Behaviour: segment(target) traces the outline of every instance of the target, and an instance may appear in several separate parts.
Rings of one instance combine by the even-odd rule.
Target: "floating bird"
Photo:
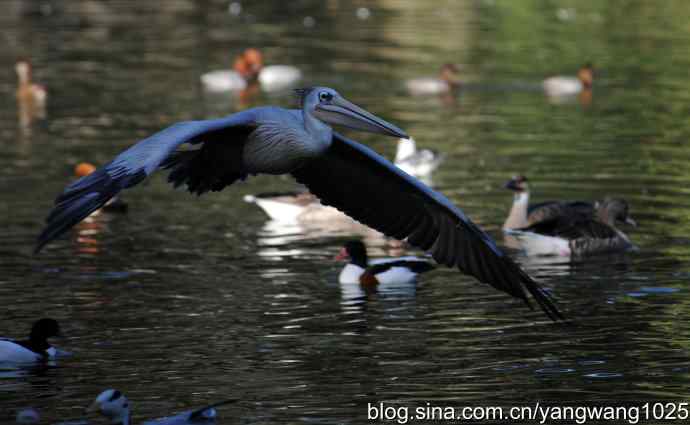
[[[130,402],[120,391],[112,389],[107,389],[99,394],[95,401],[87,408],[87,412],[98,412],[110,420],[110,423],[114,425],[129,425],[131,418]],[[193,410],[186,411],[173,416],[147,421],[143,422],[143,425],[178,425],[197,424],[214,423],[216,419],[217,415],[216,407],[234,402],[236,400],[229,400],[216,403]]]
[[[460,88],[460,83],[458,76],[459,70],[457,66],[453,64],[444,64],[440,69],[438,77],[424,77],[412,79],[406,82],[406,86],[409,92],[413,95],[438,95],[448,93]]]
[[[366,247],[361,241],[355,240],[346,243],[335,259],[340,260],[348,260],[348,264],[343,268],[339,275],[339,282],[345,284],[358,284],[367,285],[413,283],[419,274],[432,270],[435,266],[427,259],[408,256],[409,257],[386,258],[369,260]]]
[[[128,204],[124,201],[118,196],[114,196],[101,208],[97,211],[102,211],[110,213],[126,213],[128,210]],[[96,167],[92,164],[87,162],[83,162],[76,165],[74,171],[75,177],[80,178],[84,177],[96,171]]]
[[[571,211],[539,222],[523,229],[509,230],[510,234],[519,240],[528,255],[540,255],[581,256],[617,252],[623,252],[637,249],[626,235],[616,227],[617,223],[624,223],[636,226],[635,222],[629,215],[629,205],[625,200],[608,198],[595,204],[595,215],[584,214]]]
[[[407,173],[414,176],[428,176],[439,166],[443,159],[442,155],[434,150],[426,149],[417,150],[415,141],[411,138],[407,139],[401,137],[398,141],[397,149],[394,161],[394,164]]]
[[[556,76],[545,79],[542,83],[543,88],[548,97],[564,97],[577,95],[584,90],[590,90],[593,82],[593,68],[591,63],[587,63],[579,69],[576,77],[568,76]]]
[[[41,119],[45,118],[45,112],[47,96],[47,91],[44,85],[37,84],[32,81],[32,67],[29,61],[25,60],[20,60],[15,64],[15,68],[18,78],[18,86],[16,92],[16,96],[20,126],[26,132],[34,119]]]
[[[316,196],[306,191],[293,191],[291,192],[267,192],[254,195],[245,195],[244,200],[249,203],[253,203],[257,205],[273,220],[287,222],[314,221],[321,221],[351,219],[333,207],[323,205]]]
[[[548,201],[535,204],[529,204],[530,191],[527,177],[519,175],[514,177],[505,184],[505,188],[514,192],[513,203],[508,216],[503,225],[503,230],[524,228],[546,220],[569,214],[577,214],[592,215],[594,212],[594,204],[584,201]]]
[[[335,207],[355,219],[389,236],[409,243],[431,253],[437,262],[458,268],[468,274],[530,304],[525,291],[529,292],[543,310],[554,320],[562,316],[546,292],[501,250],[492,239],[446,198],[400,170],[374,151],[333,131],[330,124],[397,137],[408,137],[403,131],[348,101],[332,88],[315,87],[298,91],[301,109],[291,110],[275,107],[261,107],[245,110],[221,119],[177,123],[139,142],[93,173],[69,185],[59,197],[37,242],[36,251],[97,209],[122,190],[136,185],[160,168],[171,169],[168,179],[175,187],[185,184],[190,192],[200,194],[209,191],[218,191],[251,174],[290,174],[326,204]],[[183,144],[192,145],[188,150],[178,150]]]
[[[60,329],[57,321],[48,318],[44,318],[35,322],[32,327],[28,340],[17,341],[9,339],[0,339],[0,363],[29,363],[43,361],[56,358],[57,350],[47,340],[52,337],[60,335]]]
[[[258,81],[262,89],[269,92],[282,90],[291,87],[300,81],[302,77],[301,71],[294,66],[280,65],[263,66],[263,56],[259,50],[251,48],[246,50],[236,58],[232,70],[224,70],[212,71],[201,76],[202,83],[208,91],[240,91],[244,90],[253,83]]]

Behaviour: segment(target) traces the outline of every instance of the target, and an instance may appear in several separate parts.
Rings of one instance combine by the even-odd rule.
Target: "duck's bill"
[[[314,114],[317,118],[329,124],[342,126],[358,130],[381,134],[399,138],[410,138],[405,132],[396,126],[374,115],[341,97],[336,95],[328,104],[320,104],[316,106]]]

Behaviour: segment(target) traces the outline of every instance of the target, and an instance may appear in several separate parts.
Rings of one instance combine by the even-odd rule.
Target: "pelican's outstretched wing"
[[[389,236],[399,239],[407,239],[410,244],[431,252],[436,261],[451,267],[456,266],[462,271],[515,297],[522,299],[531,306],[524,290],[528,291],[548,316],[555,320],[564,318],[548,295],[522,269],[500,250],[490,236],[480,229],[459,209],[446,198],[400,170],[384,158],[365,146],[334,133],[332,144],[326,154],[293,172],[294,177],[322,200],[324,204],[333,206],[359,221]]]
[[[139,142],[123,152],[110,162],[88,175],[68,185],[61,195],[57,197],[54,207],[46,220],[46,226],[38,238],[35,252],[101,207],[123,189],[131,187],[139,183],[162,166],[173,168],[169,180],[176,185],[187,183],[190,190],[200,193],[206,190],[219,190],[242,176],[221,174],[223,169],[226,174],[228,168],[219,162],[232,160],[233,155],[219,155],[217,151],[242,144],[231,144],[212,143],[213,148],[196,150],[186,153],[174,153],[179,146],[185,143],[195,144],[229,139],[233,137],[243,137],[256,126],[254,110],[246,110],[221,119],[183,122],[177,123]],[[202,173],[195,159],[200,155],[210,158],[204,165]]]

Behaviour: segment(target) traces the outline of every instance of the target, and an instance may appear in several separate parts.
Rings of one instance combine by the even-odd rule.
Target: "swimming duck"
[[[128,204],[124,201],[119,196],[115,196],[106,203],[99,211],[102,211],[110,213],[126,213],[128,210]],[[97,168],[92,164],[87,162],[83,162],[76,165],[74,170],[74,174],[76,178],[81,178],[86,176],[94,172]]]
[[[360,241],[354,240],[346,243],[339,253],[334,259],[339,260],[348,260],[348,264],[343,268],[339,275],[339,282],[345,284],[356,284],[371,285],[401,283],[411,283],[415,282],[419,274],[432,270],[434,266],[429,260],[412,256],[369,260],[365,245]]]
[[[530,191],[527,177],[519,175],[514,177],[505,184],[505,188],[514,192],[513,202],[508,216],[502,226],[504,230],[524,228],[539,222],[567,214],[581,214],[590,215],[594,213],[594,204],[584,201],[548,201],[535,204],[529,204]]]
[[[244,198],[245,202],[257,204],[272,220],[286,222],[313,221],[344,220],[351,220],[341,212],[332,207],[323,205],[316,196],[306,191],[293,191],[291,192],[267,192],[254,195],[246,195]]]
[[[44,108],[47,97],[47,91],[44,85],[37,84],[32,81],[32,67],[29,61],[25,60],[20,60],[15,64],[15,68],[18,78],[18,86],[16,92],[16,97],[19,102],[30,105],[35,108]]]
[[[568,76],[556,76],[545,79],[542,84],[544,90],[548,97],[563,97],[576,95],[584,90],[590,90],[593,82],[593,68],[591,63],[587,63],[579,69],[576,77]]]
[[[438,77],[424,77],[412,79],[406,82],[406,86],[409,92],[413,95],[438,95],[451,92],[458,89],[460,87],[460,83],[458,77],[459,70],[457,66],[453,64],[444,64],[440,69]]]
[[[251,48],[246,50],[236,58],[232,70],[224,70],[212,71],[201,76],[202,83],[208,91],[243,91],[251,84],[258,81],[263,91],[279,91],[291,87],[301,80],[303,74],[297,67],[285,65],[279,65],[263,66],[263,56],[259,50]]]
[[[0,339],[0,363],[29,363],[43,361],[56,358],[57,353],[56,348],[49,344],[47,340],[52,337],[60,335],[60,329],[57,321],[48,318],[44,318],[34,322],[28,339],[19,341],[8,339]]]
[[[629,215],[629,205],[625,200],[612,198],[608,198],[595,204],[595,215],[576,213],[562,214],[521,229],[509,230],[510,234],[518,239],[528,255],[541,255],[582,256],[606,253],[631,251],[637,249],[626,235],[615,226],[619,223],[624,223],[636,226],[635,222]]]
[[[407,173],[414,176],[428,176],[439,166],[443,159],[442,155],[436,151],[428,149],[417,150],[416,143],[413,138],[405,139],[401,137],[398,141],[397,149],[394,161],[394,164]]]
[[[107,389],[99,394],[95,401],[87,408],[87,412],[98,412],[110,420],[110,423],[114,425],[130,425],[131,415],[130,403],[126,397],[120,391],[113,389]],[[197,424],[214,423],[216,419],[217,415],[216,407],[233,402],[235,400],[229,400],[209,405],[198,409],[183,412],[176,415],[143,422],[143,425],[178,425]]]

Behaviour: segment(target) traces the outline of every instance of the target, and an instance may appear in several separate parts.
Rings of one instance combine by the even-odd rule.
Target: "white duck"
[[[400,138],[398,142],[394,163],[398,167],[409,174],[418,177],[430,175],[440,164],[443,160],[443,156],[436,151],[428,149],[417,150],[415,141],[411,138],[408,139]]]
[[[370,262],[365,245],[360,241],[354,240],[346,243],[335,259],[340,260],[348,260],[348,264],[343,268],[339,275],[339,282],[343,284],[358,284],[372,286],[383,284],[392,284],[411,283],[415,282],[419,274],[432,270],[434,266],[429,260],[413,256],[375,259]]]
[[[302,73],[297,67],[285,65],[279,65],[263,66],[263,56],[259,50],[251,48],[246,50],[236,58],[232,70],[217,70],[206,73],[201,76],[202,83],[206,90],[218,92],[226,91],[239,92],[258,81],[263,91],[271,92],[283,90],[293,86],[302,79]]]
[[[0,363],[29,363],[43,361],[55,358],[58,350],[46,341],[49,337],[59,336],[60,330],[58,323],[52,319],[44,318],[34,322],[28,339],[19,341],[8,339],[0,339]]]
[[[97,398],[87,410],[89,412],[98,412],[110,420],[110,423],[114,425],[130,425],[131,417],[130,401],[119,391],[114,389],[107,389],[99,394]],[[143,425],[183,425],[215,423],[217,412],[215,407],[234,402],[234,400],[227,400],[197,409],[185,411],[176,415],[143,422]]]
[[[593,82],[593,68],[591,64],[587,63],[578,70],[577,76],[556,76],[545,79],[542,83],[542,87],[548,97],[566,97],[576,95],[585,90],[590,90]]]
[[[409,80],[405,83],[410,94],[417,96],[439,95],[451,92],[458,89],[461,86],[458,78],[458,67],[453,64],[444,64],[440,69],[438,77],[422,77]]]

